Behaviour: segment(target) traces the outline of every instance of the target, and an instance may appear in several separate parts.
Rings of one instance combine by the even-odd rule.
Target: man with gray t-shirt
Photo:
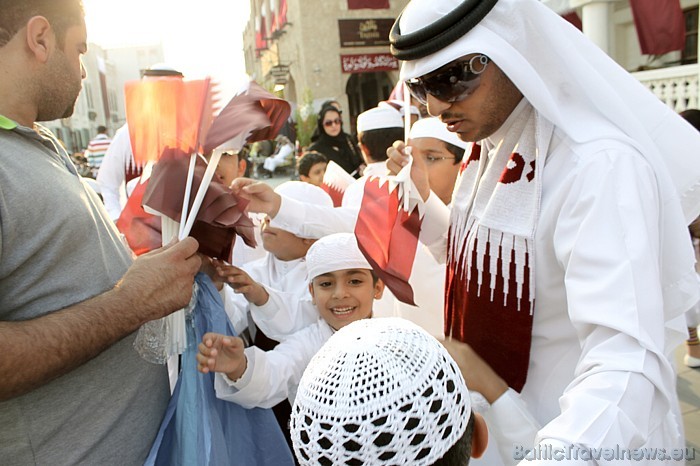
[[[55,137],[34,122],[70,117],[84,77],[81,57],[87,50],[83,7],[80,0],[0,0],[0,113],[0,356],[0,463],[4,465],[51,464],[142,464],[158,429],[169,395],[166,369],[141,360],[132,347],[135,331],[145,322],[167,315],[189,303],[195,273],[200,267],[196,241],[190,238],[133,260],[95,193],[82,180]]]

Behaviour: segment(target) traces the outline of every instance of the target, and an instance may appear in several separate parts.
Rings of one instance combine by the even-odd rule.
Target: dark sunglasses
[[[327,120],[323,122],[323,124],[325,127],[329,127],[333,125],[339,125],[343,122],[342,121],[341,119],[335,119],[333,120]]]
[[[462,100],[475,91],[480,83],[481,75],[485,70],[490,60],[486,55],[480,54],[467,59],[452,62],[436,70],[421,77],[407,80],[406,83],[411,94],[423,104],[427,104],[428,93],[442,102],[453,103]]]

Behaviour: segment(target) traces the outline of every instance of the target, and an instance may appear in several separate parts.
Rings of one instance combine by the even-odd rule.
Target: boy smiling
[[[245,348],[241,338],[212,333],[205,334],[199,346],[198,369],[204,373],[216,371],[215,384],[217,397],[224,400],[235,402],[244,407],[271,407],[288,397],[293,403],[300,378],[310,360],[334,332],[354,321],[372,317],[373,300],[381,297],[384,287],[383,282],[374,275],[369,264],[359,250],[354,234],[342,233],[327,236],[317,241],[309,250],[306,256],[309,285],[312,301],[320,314],[317,322],[289,336],[272,351],[265,352],[256,347]]]

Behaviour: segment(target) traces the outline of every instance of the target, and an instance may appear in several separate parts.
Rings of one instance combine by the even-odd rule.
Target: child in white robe
[[[261,229],[262,246],[267,251],[264,257],[240,267],[231,266],[220,261],[216,262],[220,275],[229,286],[225,286],[223,292],[225,310],[239,336],[250,326],[250,309],[253,314],[253,319],[267,336],[276,340],[283,336],[296,330],[285,324],[287,318],[283,316],[279,317],[279,325],[266,326],[267,316],[277,316],[281,303],[300,308],[307,326],[318,318],[306,285],[306,267],[305,256],[309,248],[321,235],[297,236],[281,228],[273,221],[265,219]],[[318,187],[298,181],[291,181],[282,184],[276,188],[275,192],[311,205],[332,207],[332,200],[325,191]],[[251,332],[255,331],[251,325]]]
[[[291,335],[273,350],[265,352],[255,347],[244,348],[244,342],[240,338],[211,333],[205,334],[197,355],[198,369],[204,373],[216,371],[215,387],[218,398],[237,403],[245,408],[260,407],[272,407],[287,397],[293,403],[300,378],[310,360],[335,331],[355,321],[371,317],[373,301],[381,297],[385,285],[372,272],[371,267],[358,248],[354,234],[341,233],[327,236],[319,240],[309,249],[306,258],[309,281],[308,287],[319,315],[317,322]]]

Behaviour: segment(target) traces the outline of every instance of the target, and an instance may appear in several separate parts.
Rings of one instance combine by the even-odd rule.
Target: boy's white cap
[[[387,101],[383,101],[378,103],[378,107],[389,107],[397,109],[397,110],[403,118],[405,112],[404,110],[405,106],[405,102],[401,100],[389,100]],[[410,113],[420,116],[420,111],[415,105],[410,105]]]
[[[464,141],[459,138],[457,134],[448,130],[446,124],[442,122],[439,118],[432,117],[430,118],[425,118],[417,121],[412,125],[409,136],[410,139],[425,138],[433,138],[441,140],[461,148],[466,149],[470,143]]]
[[[301,465],[318,465],[323,456],[328,464],[394,464],[418,466],[434,464],[464,435],[471,414],[470,397],[460,370],[445,348],[433,337],[415,324],[400,318],[375,318],[356,321],[337,331],[313,358],[302,376],[290,419],[291,436],[296,456]]]
[[[368,110],[358,115],[357,120],[357,132],[360,133],[371,130],[391,128],[403,128],[404,126],[403,120],[400,112],[390,106],[388,107],[376,107]]]
[[[274,191],[282,196],[307,204],[322,206],[333,208],[333,202],[330,196],[321,188],[306,182],[296,181],[288,181],[277,186]],[[270,220],[270,226],[274,228],[285,229],[273,219]],[[311,238],[318,238],[321,236],[314,236]]]
[[[337,233],[322,237],[311,246],[306,255],[307,277],[309,282],[320,275],[341,270],[352,269],[373,269],[362,253],[359,248],[354,234],[350,233]]]

